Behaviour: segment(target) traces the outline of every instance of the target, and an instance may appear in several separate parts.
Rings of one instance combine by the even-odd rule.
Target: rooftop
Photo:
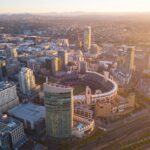
[[[14,129],[19,125],[21,124],[21,122],[13,118],[6,116],[8,115],[4,115],[0,117],[0,133],[12,131]]]
[[[13,82],[11,82],[5,81],[7,82],[2,81],[1,83],[0,81],[0,91],[2,91],[15,85]]]
[[[51,87],[61,89],[72,89],[72,87],[63,85],[61,84],[53,83],[47,82],[43,84],[46,85],[49,87]]]
[[[45,118],[45,108],[46,107],[35,104],[31,103],[26,103],[24,104],[20,104],[17,106],[8,111],[9,114],[14,116],[18,118],[22,118],[22,119],[35,122],[42,118]]]

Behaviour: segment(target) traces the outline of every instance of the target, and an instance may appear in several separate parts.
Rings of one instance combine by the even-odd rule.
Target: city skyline
[[[56,0],[5,0],[0,2],[0,101],[0,150],[71,150],[84,150],[88,149],[95,150],[118,150],[137,149],[148,150],[150,147],[150,47],[150,0]]]
[[[0,12],[1,13],[39,13],[58,12],[74,12],[78,11],[89,12],[150,12],[149,8],[150,2],[149,0],[132,0],[134,1],[126,0],[127,1],[123,0],[92,0],[94,1],[88,0],[78,0],[74,1],[66,0],[60,0],[56,1],[52,0],[44,0],[44,2],[41,0],[21,0],[23,1],[17,0],[6,0],[2,2],[1,1]]]

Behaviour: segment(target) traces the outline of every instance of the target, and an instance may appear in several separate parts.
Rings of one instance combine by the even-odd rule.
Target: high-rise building
[[[41,66],[41,62],[35,59],[29,59],[27,62],[27,67],[33,70],[33,72],[37,72],[36,73],[40,71]]]
[[[135,51],[135,47],[128,47],[127,50],[127,55],[126,57],[127,69],[129,69],[131,72],[134,68],[134,61]]]
[[[79,72],[84,74],[85,72],[86,74],[87,69],[88,71],[87,62],[85,61],[80,61],[79,64]]]
[[[133,69],[134,69],[134,58],[135,48],[133,47],[123,47],[123,50],[119,51],[118,58],[118,70],[125,75],[127,75],[131,74]]]
[[[63,70],[68,63],[68,55],[67,51],[58,51],[58,56],[60,59],[61,63],[61,67]]]
[[[57,57],[50,57],[46,59],[45,62],[45,66],[47,70],[49,70],[54,76],[60,69],[61,71],[62,64],[61,63],[61,59]]]
[[[91,28],[92,27],[89,26],[85,27],[84,32],[84,50],[89,50],[91,47]]]
[[[19,57],[18,56],[17,49],[15,48],[14,47],[11,51],[11,56],[15,58]]]
[[[66,138],[71,136],[73,125],[73,103],[73,90],[72,88],[54,84],[45,83],[44,86],[44,98],[46,110],[46,127],[47,135],[51,137],[58,138]]]
[[[22,123],[19,121],[10,117],[8,117],[5,115],[1,117],[0,118],[0,149],[3,150],[7,150],[18,149],[26,142],[27,138],[24,132],[23,123]]]
[[[129,83],[132,76],[132,73],[134,69],[134,57],[135,49],[134,47],[130,47],[124,46],[123,49],[120,50],[118,54],[118,60],[116,61],[118,61],[117,65],[118,63],[117,69],[114,73],[114,76],[119,80],[121,84],[127,84]]]
[[[0,81],[1,81],[7,76],[6,65],[6,60],[2,59],[1,61],[0,59]]]
[[[17,58],[18,56],[18,54],[16,48],[11,47],[11,48],[6,49],[7,57],[10,58],[8,57]]]
[[[21,69],[21,70],[19,74],[19,82],[21,90],[23,94],[30,94],[32,90],[36,87],[35,81],[35,77],[32,70],[28,68],[24,67],[22,68]]]
[[[16,90],[16,85],[14,83],[10,82],[0,82],[0,113],[3,113],[14,107],[19,104],[19,101]]]
[[[56,75],[55,74],[59,71],[59,64],[58,66],[59,62],[59,59],[57,57],[53,57],[55,58],[52,58],[51,62],[52,74]]]
[[[79,32],[77,35],[77,39],[76,44],[78,48],[82,48],[83,44],[82,46],[83,43],[81,42],[83,42],[79,35]]]
[[[15,74],[18,73],[18,72],[20,68],[20,62],[15,59],[10,59],[12,58],[8,59],[7,60],[6,70],[7,72],[7,76],[10,76]]]

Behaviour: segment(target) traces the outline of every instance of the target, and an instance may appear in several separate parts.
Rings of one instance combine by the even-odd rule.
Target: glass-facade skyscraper
[[[35,77],[33,71],[29,68],[24,67],[22,68],[21,69],[21,70],[19,74],[19,82],[21,90],[23,94],[30,94],[31,92],[35,87],[36,86],[35,81]]]
[[[84,50],[89,50],[91,47],[91,26],[88,26],[84,28]]]
[[[45,83],[44,86],[44,93],[45,97],[44,102],[45,100],[46,114],[46,127],[47,135],[51,137],[58,138],[66,138],[71,136],[72,129],[73,125],[73,89],[69,87],[65,87],[60,85]]]
[[[124,46],[123,51],[119,51],[118,62],[118,68],[122,73],[126,75],[131,74],[134,67],[134,56],[135,48],[133,47],[125,47]]]

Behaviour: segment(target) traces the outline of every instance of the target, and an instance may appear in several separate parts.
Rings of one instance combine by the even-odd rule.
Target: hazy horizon
[[[125,15],[150,15],[150,11],[148,12],[93,12],[77,11],[63,11],[61,12],[3,12],[5,13],[1,12],[0,11],[0,15],[53,15],[51,16],[55,15],[62,16],[60,15],[66,16],[64,15],[69,16],[73,15],[76,16],[83,16],[98,15],[96,16],[101,15],[106,15],[110,16],[113,15],[111,16],[115,15],[113,16],[118,15],[122,15],[120,16]]]
[[[102,0],[75,0],[77,1],[71,0],[56,0],[58,1],[52,0],[6,0],[0,3],[0,11],[1,15],[3,13],[58,13],[77,12],[82,12],[89,13],[87,12],[100,13],[111,13],[111,12],[115,13],[119,12],[117,13],[123,12],[121,13],[134,12],[132,13],[139,12],[150,12],[149,8],[150,4],[150,1],[148,0]]]

